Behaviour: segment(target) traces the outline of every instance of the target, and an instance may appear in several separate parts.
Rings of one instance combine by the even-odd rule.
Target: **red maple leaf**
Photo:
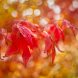
[[[60,27],[54,24],[50,26],[50,28],[49,33],[52,34],[52,39],[53,39],[55,43],[57,43],[61,40],[64,40],[64,33]]]
[[[7,51],[5,56],[9,56],[15,54],[19,52],[23,55],[22,56],[23,60],[26,64],[29,59],[31,55],[31,50],[29,49],[33,49],[32,50],[38,46],[37,42],[37,38],[35,37],[33,32],[28,28],[27,28],[26,24],[24,27],[24,25],[20,25],[19,22],[17,24],[15,23],[12,29],[12,32],[10,36],[10,39],[12,43],[11,44]]]
[[[74,25],[69,22],[69,21],[64,19],[62,22],[62,29],[63,31],[68,28],[69,29],[71,29],[71,32],[72,30],[74,37],[75,35],[76,28],[78,31],[78,28]]]
[[[47,52],[48,56],[50,54],[52,57],[52,63],[54,63],[54,61],[56,54],[54,41],[52,40],[50,35],[45,31],[43,32],[45,43],[45,47],[44,52]]]

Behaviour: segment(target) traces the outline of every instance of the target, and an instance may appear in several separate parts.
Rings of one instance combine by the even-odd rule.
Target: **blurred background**
[[[13,20],[18,19],[24,19],[36,24],[38,24],[44,27],[45,26],[46,26],[54,21],[58,21],[63,19],[67,19],[68,20],[76,26],[78,26],[78,0],[0,0],[0,29],[2,29],[1,33],[5,35],[7,34],[5,33],[11,31],[11,25]],[[61,42],[59,46],[65,51],[62,53],[61,53],[57,51],[57,54],[55,59],[55,63],[53,65],[51,62],[50,58],[46,58],[46,55],[44,54],[43,53],[39,60],[35,61],[31,61],[25,66],[20,62],[17,61],[19,60],[15,60],[16,58],[7,60],[7,58],[3,60],[0,60],[0,78],[78,78],[78,33],[76,36],[76,39],[73,38],[72,42],[67,45],[65,45],[62,43]],[[6,48],[7,48],[4,37],[0,36],[0,52],[2,52],[2,55],[0,56],[3,56]],[[4,31],[5,28],[8,31]],[[20,60],[22,58],[18,58]],[[70,41],[70,39],[67,40]]]

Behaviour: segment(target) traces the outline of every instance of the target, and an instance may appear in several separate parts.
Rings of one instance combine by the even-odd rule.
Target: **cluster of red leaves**
[[[22,56],[24,63],[27,63],[29,59],[34,51],[35,48],[39,48],[39,39],[44,40],[45,44],[44,42],[45,46],[44,51],[45,52],[50,55],[52,56],[52,61],[53,63],[56,55],[56,52],[55,47],[57,47],[57,49],[61,51],[58,46],[58,42],[61,40],[64,40],[65,36],[64,34],[64,30],[67,28],[71,29],[74,33],[75,31],[74,32],[75,27],[68,22],[67,20],[63,20],[61,25],[63,26],[61,27],[59,27],[58,24],[54,23],[56,24],[52,24],[49,26],[49,30],[47,32],[44,27],[43,30],[41,27],[35,24],[33,24],[27,21],[23,20],[18,20],[17,22],[16,20],[12,27],[12,31],[9,37],[9,39],[11,42],[11,44],[8,49],[5,56],[9,56],[15,54],[21,53],[22,55]]]

